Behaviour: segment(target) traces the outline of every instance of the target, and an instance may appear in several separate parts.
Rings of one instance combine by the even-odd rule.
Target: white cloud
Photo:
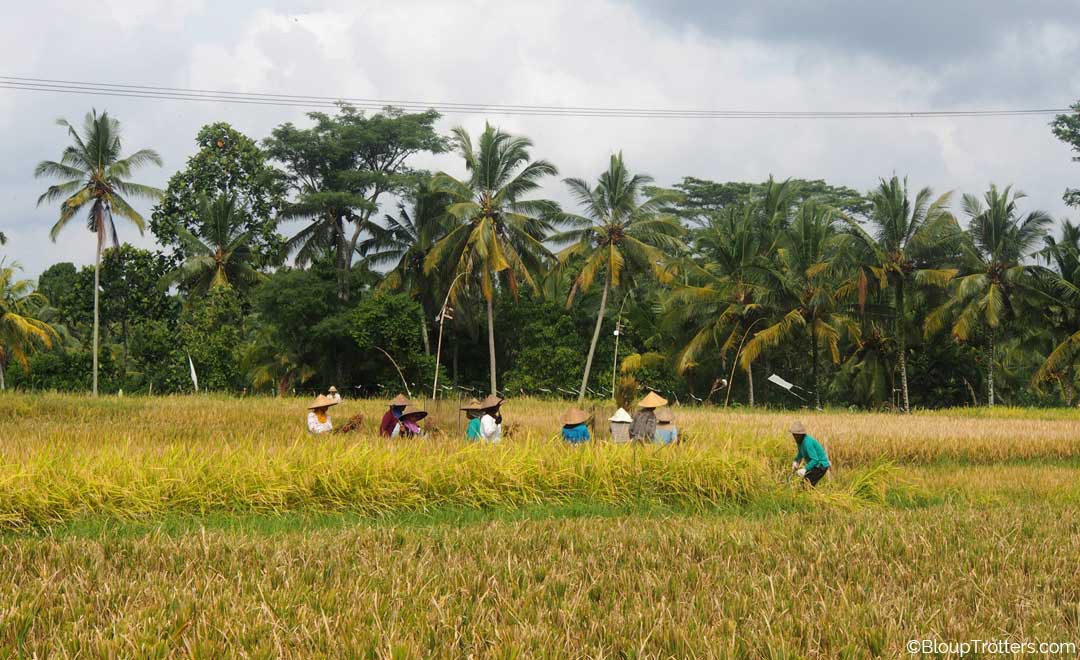
[[[308,2],[292,13],[231,3],[226,10],[199,3],[111,1],[112,16],[94,19],[127,31],[125,41],[102,39],[78,72],[84,79],[232,90],[409,100],[618,107],[782,109],[926,109],[948,103],[971,106],[948,96],[959,80],[980,79],[975,106],[1019,107],[1031,104],[1018,83],[997,85],[994,72],[1006,67],[1010,82],[1065,69],[1062,89],[1077,89],[1080,74],[1061,63],[1076,52],[1076,24],[1022,25],[975,77],[971,60],[942,61],[935,71],[869,52],[846,51],[797,40],[772,41],[760,34],[716,33],[702,28],[670,30],[636,7],[612,1],[486,2]],[[444,117],[442,128],[460,124],[479,132],[485,119],[534,139],[534,155],[554,161],[564,176],[596,177],[612,151],[622,149],[631,166],[668,185],[687,175],[724,180],[760,180],[769,175],[815,177],[865,190],[881,176],[910,174],[912,185],[979,193],[989,181],[1014,184],[1030,193],[1029,203],[1059,215],[1065,211],[1059,197],[1066,185],[1077,185],[1078,169],[1046,127],[1047,117],[981,119],[740,121],[453,115]],[[77,118],[92,105],[107,107],[125,123],[129,147],[154,146],[166,157],[166,169],[143,177],[160,184],[188,158],[199,125],[223,119],[258,139],[284,121],[304,122],[303,109],[43,95],[0,90],[0,127],[14,145],[12,159],[0,163],[0,198],[6,202],[0,228],[19,237],[8,248],[34,272],[63,257],[88,261],[90,245],[84,255],[42,242],[56,210],[33,208],[43,184],[28,175],[37,159],[58,155],[65,138],[50,122],[57,115]],[[85,45],[57,43],[63,32],[32,36],[12,26],[0,26],[0,55],[24,76],[62,77]],[[461,172],[456,157],[420,158],[417,165]],[[21,10],[26,21],[43,21],[49,6]],[[552,180],[548,194],[566,200],[562,185]]]

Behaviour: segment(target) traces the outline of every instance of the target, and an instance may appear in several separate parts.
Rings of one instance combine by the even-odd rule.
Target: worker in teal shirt
[[[790,430],[795,440],[798,450],[791,468],[813,486],[824,476],[830,467],[830,463],[823,447],[815,438],[807,434],[805,427],[800,422],[796,422],[791,425]],[[805,465],[800,466],[805,460]]]
[[[482,438],[481,425],[481,415],[480,402],[474,398],[460,409],[466,413],[468,421],[466,432],[466,439],[469,441],[477,441]]]

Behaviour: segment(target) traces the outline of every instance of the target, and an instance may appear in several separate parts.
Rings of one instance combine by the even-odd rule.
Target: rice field
[[[1080,411],[1011,409],[938,411],[907,416],[832,411],[799,413],[676,407],[682,444],[671,447],[616,446],[604,441],[604,430],[586,447],[565,447],[556,437],[560,402],[511,401],[503,408],[508,434],[498,447],[467,444],[453,403],[430,406],[429,438],[388,442],[375,437],[381,402],[349,400],[332,410],[336,423],[362,413],[360,433],[314,438],[306,434],[303,399],[111,398],[8,394],[0,397],[0,643],[3,655],[115,657],[312,657],[901,657],[908,639],[1080,642]],[[789,478],[794,446],[785,430],[796,416],[825,444],[836,469],[814,492]],[[613,411],[597,405],[598,420]]]

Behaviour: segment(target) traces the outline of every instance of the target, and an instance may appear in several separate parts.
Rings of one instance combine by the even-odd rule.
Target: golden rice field
[[[497,447],[462,442],[463,424],[449,403],[431,407],[429,439],[389,442],[374,437],[382,403],[350,400],[332,410],[336,423],[361,412],[366,417],[361,433],[314,438],[306,434],[303,399],[195,397],[125,398],[9,394],[0,396],[0,654],[49,657],[312,657],[902,657],[909,639],[1080,642],[1080,410],[964,409],[906,416],[838,411],[792,413],[676,407],[680,447],[627,447],[598,442],[568,448],[556,439],[560,402],[510,401],[503,410],[509,434]],[[825,444],[836,469],[811,492],[788,476],[794,446],[785,430],[796,416]],[[598,419],[613,411],[598,405]]]

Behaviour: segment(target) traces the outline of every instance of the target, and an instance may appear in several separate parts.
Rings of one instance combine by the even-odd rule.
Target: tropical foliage
[[[545,197],[557,188],[555,164],[534,157],[532,141],[489,124],[476,136],[460,127],[440,136],[437,115],[388,109],[369,115],[343,104],[335,113],[311,113],[304,124],[282,124],[260,143],[221,122],[205,126],[196,137],[197,150],[152,212],[151,227],[164,253],[124,246],[100,252],[98,268],[56,263],[42,273],[36,292],[22,284],[8,311],[53,328],[4,344],[10,384],[26,388],[91,389],[79,371],[102,349],[103,389],[163,392],[191,390],[191,364],[204,388],[285,393],[336,386],[345,393],[370,394],[433,388],[438,353],[442,396],[486,393],[629,400],[649,388],[676,400],[770,407],[849,405],[900,410],[958,404],[1076,404],[1080,369],[1080,228],[1064,218],[1059,226],[1009,186],[992,185],[978,196],[909,189],[906,178],[891,175],[867,193],[815,179],[716,182],[690,176],[665,186],[631,169],[618,151],[596,179],[563,178],[570,203],[561,206]],[[90,113],[81,132],[67,125],[72,143],[59,161],[42,161],[36,174],[62,179],[40,201],[62,203],[54,237],[81,210],[103,249],[117,215],[142,228],[142,217],[128,200],[157,192],[128,180],[135,167],[159,161],[151,150],[122,157],[117,122],[105,114]],[[1069,113],[1052,122],[1055,135],[1077,148],[1076,117]],[[418,161],[453,149],[446,171],[426,173]],[[785,391],[767,382],[775,374],[795,386]]]

